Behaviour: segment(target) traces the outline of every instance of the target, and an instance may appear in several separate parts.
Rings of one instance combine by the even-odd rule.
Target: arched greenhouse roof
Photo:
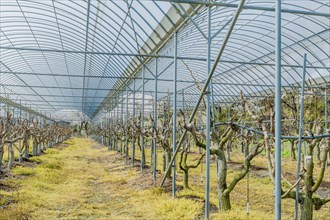
[[[156,65],[158,81],[158,99],[164,98],[173,93],[174,33],[177,33],[178,92],[185,95],[185,103],[193,105],[200,95],[196,83],[203,85],[207,75],[207,7],[211,6],[211,60],[215,59],[236,9],[238,1],[226,0],[212,2],[199,0],[125,1],[93,0],[76,1],[72,0],[0,0],[0,42],[0,96],[6,96],[13,100],[21,100],[22,105],[50,114],[63,109],[71,109],[92,116],[113,105],[115,99],[121,99],[131,93],[135,84],[135,92],[142,92],[142,71],[145,73],[145,93],[152,97],[155,92]],[[275,83],[275,9],[275,0],[247,0],[237,21],[212,79],[213,95],[216,103],[229,103],[237,100],[241,90],[248,96],[256,97],[274,94]],[[305,1],[282,0],[282,90],[299,88],[302,79],[303,55],[307,52],[307,63],[306,70],[309,86],[329,87],[330,77],[330,2],[325,0]],[[183,100],[178,97],[178,108]]]

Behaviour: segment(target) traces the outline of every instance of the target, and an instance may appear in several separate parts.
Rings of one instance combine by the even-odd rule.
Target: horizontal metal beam
[[[42,76],[60,77],[81,78],[85,77],[85,78],[106,79],[131,79],[131,77],[119,76],[107,76],[101,75],[103,76],[97,75],[85,75],[87,76],[82,75],[78,75],[58,74],[47,73],[27,72],[18,72],[0,71],[0,73],[9,74],[21,75]],[[213,84],[217,84],[219,85],[223,84],[228,85],[241,85],[248,86],[271,87],[274,85],[260,84],[240,83],[220,83],[216,80],[218,79],[213,79]],[[191,80],[177,80],[177,82],[182,83],[194,83],[195,85],[195,81]],[[173,82],[173,79],[166,79],[158,78],[158,81],[169,82]],[[152,77],[145,77],[146,82],[147,81],[153,81],[156,80]],[[330,67],[317,67],[318,68],[326,69],[328,68],[330,71]],[[142,77],[138,77],[134,78],[137,79],[142,80]],[[300,88],[300,84],[295,87]],[[316,67],[311,67],[311,68],[315,68]]]
[[[22,72],[15,72],[16,75],[26,75],[45,76],[52,76],[57,77],[55,76],[64,77],[70,77],[77,78],[75,77],[81,78],[85,77],[88,78],[92,78],[111,79],[131,79],[131,77],[117,76],[100,76],[90,75],[86,76],[82,75],[72,75],[60,74],[42,73]],[[261,84],[240,83],[219,83],[215,78],[213,81],[213,85],[227,85],[244,86],[248,86],[267,87],[274,87],[273,85]],[[191,80],[177,80],[178,83],[191,83],[195,84],[195,81]],[[158,78],[159,83],[160,82],[173,82],[173,80],[171,79],[164,79]],[[145,77],[146,82],[147,81],[153,81],[154,79],[155,78]],[[11,72],[4,71],[0,71],[0,73],[10,74]],[[143,78],[139,77],[134,78],[136,79],[143,80],[141,79]]]
[[[220,123],[215,123],[214,126],[228,125],[232,125],[232,124],[238,127],[248,130],[257,134],[263,136],[265,135],[263,131],[260,131],[250,127],[236,123],[224,122],[218,122]],[[302,139],[319,139],[326,138],[330,137],[330,134],[319,134],[321,135],[306,136],[302,136]],[[300,138],[297,136],[286,136],[282,135],[281,138],[282,139],[287,139],[296,140]],[[268,133],[268,137],[269,136],[273,137],[275,135],[271,133]]]
[[[64,107],[78,107],[76,108],[81,109],[82,105],[81,107],[81,102],[80,105],[68,103],[57,103],[59,104],[55,104],[57,105],[53,107],[56,109],[59,109],[59,106],[61,110]],[[40,108],[38,107],[46,106],[50,106],[46,103],[39,103],[37,107]],[[98,104],[94,105],[90,105],[93,107],[98,107]]]
[[[225,82],[221,83],[216,81],[218,80],[214,79],[213,80],[213,85],[237,86],[258,87],[267,87],[272,88],[276,87],[274,85],[266,84],[262,84],[240,83],[227,83]],[[19,72],[15,72],[15,74],[20,75],[18,74],[26,75],[47,76],[65,76],[67,77],[69,75],[62,74],[58,74],[54,75],[54,74],[41,73]],[[111,76],[92,76],[90,75],[85,77],[96,78],[100,78],[117,79],[129,79],[129,77]],[[191,80],[177,80],[178,83],[188,83],[195,84],[195,81]],[[116,89],[90,88],[90,90],[101,90],[116,91],[120,91]],[[324,88],[328,86],[327,83],[324,87],[324,85],[316,86],[304,86],[307,88]],[[290,88],[299,88],[302,86],[298,85],[286,85],[281,87]],[[173,80],[171,79],[158,79],[158,81],[163,82],[173,82]],[[63,89],[84,89],[82,88],[58,87],[54,87],[54,88]],[[155,79],[146,77],[145,80],[153,81]],[[84,77],[83,75],[75,75],[72,77]],[[0,84],[0,85],[5,86],[12,86],[14,85],[4,84]],[[41,87],[43,88],[52,88],[48,86],[47,86]],[[4,71],[0,72],[1,73],[11,73]],[[138,77],[134,79],[143,79],[140,77]],[[22,87],[31,87],[29,86],[25,86],[25,85]],[[88,90],[89,88],[84,88]],[[201,81],[202,83],[205,81]],[[31,86],[34,87],[36,86]],[[38,88],[40,87],[35,87]]]
[[[0,103],[3,103],[9,105],[11,107],[23,110],[23,111],[27,112],[36,116],[38,116],[48,119],[46,120],[50,120],[52,121],[54,120],[50,118],[44,114],[30,108],[19,103],[17,103],[9,99],[4,97],[0,97]]]
[[[46,100],[50,103],[57,103],[61,102],[70,103],[81,103],[81,101],[71,100],[59,100],[61,101],[55,100]],[[22,101],[33,102],[44,102],[46,101],[34,99],[25,99]],[[102,101],[86,101],[86,103],[98,103],[98,104]],[[146,97],[143,99],[147,102],[148,101],[153,101],[153,99],[151,98],[146,98]],[[138,101],[142,100],[142,97],[136,97],[135,100],[139,100]],[[133,100],[133,98],[128,98],[128,101],[129,100]],[[127,98],[126,98],[126,97],[122,99],[126,100]],[[61,99],[61,96],[60,97]]]
[[[66,50],[48,49],[34,48],[14,47],[0,46],[0,49],[8,50],[29,51],[41,52],[62,53],[66,53],[85,54],[89,54],[94,55],[92,54],[100,55],[123,56],[137,56],[153,58],[164,58],[171,59],[175,58],[171,55],[148,54],[123,53],[104,52],[92,51],[86,51]],[[225,63],[250,65],[273,66],[275,66],[275,63],[262,63],[258,62],[240,61],[224,60],[220,60],[220,63]],[[182,60],[202,61],[206,61],[206,58],[198,57],[178,56],[177,59]],[[329,69],[330,71],[330,67],[318,66],[306,66],[306,68],[319,69]],[[282,67],[301,68],[304,66],[300,65],[283,64]],[[74,75],[70,75],[70,77],[82,77],[84,76]],[[133,79],[130,77],[124,77],[127,79]],[[84,77],[93,77],[91,76],[87,76],[87,75]],[[22,74],[24,74],[21,72],[17,72]],[[215,60],[210,60],[213,61]],[[67,76],[69,75],[64,75]]]
[[[86,51],[68,50],[50,49],[40,48],[36,48],[16,47],[0,46],[0,49],[8,50],[27,51],[41,52],[60,53],[83,54],[92,55],[98,55],[119,56],[139,57],[152,58],[166,58],[173,59],[173,56],[167,55],[146,54],[134,53],[128,53],[110,52],[90,51]],[[205,58],[187,57],[178,57],[178,59],[186,60],[190,60],[205,61]]]
[[[212,6],[224,7],[237,8],[238,4],[219,2],[208,1],[196,0],[156,0],[154,1],[159,1],[177,3],[197,4],[201,5]],[[319,16],[326,17],[330,17],[330,13],[326,13],[311,11],[303,10],[299,10],[282,8],[281,12],[284,13],[297,14],[302,15]],[[271,7],[258,6],[256,5],[247,4],[243,6],[243,10],[244,9],[267,11],[275,12],[275,8]]]
[[[84,88],[82,87],[75,87],[57,86],[47,86],[31,85],[27,85],[9,84],[0,84],[0,86],[8,87],[12,87],[29,88],[38,88],[55,89],[62,89],[79,90],[83,90]],[[117,89],[100,88],[85,88],[86,91],[87,90],[91,90],[104,91],[115,90]]]
[[[44,87],[46,86],[30,85],[29,86],[23,85],[19,85],[11,84],[13,85],[7,84],[0,84],[0,86],[14,87],[18,87],[37,88],[42,88],[61,89],[81,90],[84,88],[77,87],[72,87],[74,88],[62,86],[60,87],[54,86],[50,86]],[[106,91],[125,91],[127,90],[123,90],[104,88],[85,88],[87,90]],[[215,94],[212,96],[217,97],[237,97],[240,95],[238,94],[233,94],[229,95],[223,94],[219,95]],[[246,94],[247,97],[261,98],[266,96],[258,95],[252,95]],[[187,92],[183,93],[186,95],[195,96],[199,96],[199,94],[197,93]],[[158,94],[172,94],[172,92],[158,91]],[[65,96],[59,95],[49,95],[52,97],[65,97]],[[145,93],[154,93],[153,89],[148,91],[145,91]],[[38,96],[42,97],[44,95],[38,94]],[[110,99],[106,96],[104,96],[105,99]],[[135,92],[141,92],[143,91],[138,90]],[[12,94],[15,95],[24,95],[22,94]],[[72,96],[75,97],[81,97],[83,96]],[[232,84],[235,85],[240,85],[238,84]],[[85,96],[83,97],[88,97],[89,96]],[[91,98],[94,98],[92,95]],[[69,96],[67,96],[67,97],[71,97]],[[230,84],[229,82],[228,85]],[[272,87],[274,86],[269,86]],[[292,86],[287,86],[290,87]],[[30,94],[25,94],[28,95]]]
[[[63,98],[82,98],[83,96],[81,95],[59,95],[43,94],[37,94],[21,93],[13,93],[10,95],[21,96],[38,97],[52,97],[56,98],[54,97]],[[97,96],[94,98],[98,99],[103,99],[106,97],[102,96]],[[87,98],[93,98],[95,97],[93,96],[85,96]]]

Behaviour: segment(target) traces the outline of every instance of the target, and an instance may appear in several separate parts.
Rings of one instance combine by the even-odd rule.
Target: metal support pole
[[[109,134],[109,139],[108,137],[107,146],[109,150],[111,146],[111,116],[109,108],[107,111],[107,118],[108,116],[107,120],[107,123],[108,127],[107,125],[107,130]]]
[[[143,170],[145,163],[145,159],[144,155],[145,151],[144,147],[145,143],[144,134],[144,105],[145,87],[145,67],[143,64],[142,77],[142,103],[141,112],[142,110],[141,119],[141,128],[142,132],[141,143],[141,171]]]
[[[275,10],[276,14],[275,29],[275,220],[281,220],[281,0],[276,0],[276,5]]]
[[[122,137],[124,136],[123,133],[123,100],[124,102],[123,95],[123,91],[121,94],[121,111],[120,109],[121,113],[121,120],[120,118],[121,123],[119,124],[121,124],[120,129],[120,155],[122,155],[123,151],[123,145],[122,141],[123,143]]]
[[[206,99],[206,168],[206,175],[205,196],[205,219],[209,219],[210,196],[210,150],[211,140],[210,136],[211,122],[211,117],[210,112],[211,114],[210,95],[210,84],[207,88]],[[207,73],[209,73],[211,69],[211,8],[212,7],[208,6],[207,11],[208,15],[207,20]]]
[[[306,67],[307,55],[305,52],[304,57],[303,65],[304,65],[302,76],[301,95],[300,105],[299,128],[298,150],[297,172],[296,175],[296,181],[298,181],[300,174],[301,154],[301,147],[303,131],[304,121],[304,95],[305,83]],[[299,184],[297,184],[296,189],[295,211],[294,219],[297,220],[298,218],[298,209],[299,189]]]
[[[135,154],[135,139],[134,135],[135,135],[134,129],[135,125],[135,92],[136,86],[135,79],[133,79],[133,101],[132,108],[133,112],[132,113],[132,166],[134,166]]]
[[[116,130],[117,134],[120,130],[119,123],[119,94],[118,92],[118,97],[116,103],[116,128],[117,128]],[[116,134],[116,150],[118,153],[119,149],[118,149],[119,147],[119,140]]]
[[[100,138],[101,138],[101,144],[104,145],[104,137],[102,134]],[[103,128],[103,117],[101,117],[101,123],[100,126],[102,130]]]
[[[117,151],[117,144],[116,135],[117,131],[116,116],[116,110],[117,100],[114,100],[113,113],[113,119],[114,135],[114,151]]]
[[[126,120],[126,124],[125,129],[126,127],[125,143],[125,156],[127,162],[128,160],[128,148],[129,150],[128,145],[128,141],[129,135],[128,135],[129,119],[128,103],[128,86],[126,86],[126,114],[125,118]]]
[[[19,108],[19,118],[20,124],[22,121],[22,110],[23,109]],[[19,141],[19,146],[21,149],[22,145],[22,141]],[[20,106],[22,106],[21,99],[20,100]],[[0,162],[1,164],[1,160]]]
[[[114,150],[116,150],[115,145],[115,134],[114,134],[116,130],[115,127],[115,113],[114,108],[115,104],[113,101],[112,107],[112,111],[111,109],[112,118],[111,116],[112,120],[112,127],[113,131],[112,140],[112,150],[116,151]]]
[[[109,122],[110,134],[114,133],[113,132],[113,122],[112,109],[111,111],[112,107],[112,101],[111,101],[109,109],[109,116],[110,120]],[[113,135],[110,135],[110,143],[109,145],[111,151],[113,147]]]
[[[184,113],[186,109],[185,104],[185,100],[184,93],[185,95],[184,90],[183,88],[182,91],[182,109]]]
[[[22,112],[21,108],[19,109],[19,113],[20,123],[22,119]],[[21,98],[20,100],[20,106],[21,106]],[[21,141],[20,142],[21,144]]]
[[[173,86],[173,130],[172,145],[173,155],[175,155],[176,148],[177,130],[177,68],[177,51],[178,47],[177,36],[177,31],[175,31],[174,36],[174,72],[173,81],[174,79]],[[175,158],[173,163],[172,178],[172,196],[175,197],[176,195],[176,161]]]
[[[157,108],[158,90],[158,60],[156,57],[155,62],[155,87],[154,104],[154,128],[157,129],[157,122],[158,118],[157,117]],[[156,132],[154,129],[154,133],[153,152],[153,160],[154,158],[153,165],[153,175],[154,181],[156,181],[157,167],[157,146],[156,142],[157,136],[156,137]]]
[[[245,2],[245,0],[241,0],[234,16],[232,22],[224,39],[221,45],[221,47],[214,62],[210,71],[208,75],[208,77],[201,92],[200,93],[199,97],[190,117],[188,123],[191,123],[193,120],[201,101],[204,95],[212,77],[219,62],[227,43],[240,13]],[[174,161],[187,132],[186,128],[181,136],[181,137],[176,149],[170,162],[169,165],[166,170],[162,180],[160,184],[160,186],[164,186],[163,185],[171,167]]]
[[[112,129],[112,123],[111,110],[111,106],[110,104],[108,111],[107,109],[108,113],[108,118],[109,116],[108,121],[109,128],[108,126],[109,134],[109,147],[108,145],[109,150],[111,150],[112,144],[112,135],[111,137]]]
[[[325,131],[328,127],[328,102],[327,91],[327,87],[325,87]]]

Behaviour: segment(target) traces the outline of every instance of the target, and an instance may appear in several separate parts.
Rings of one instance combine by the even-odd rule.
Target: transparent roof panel
[[[142,80],[143,62],[145,70],[145,91],[150,97],[154,95],[154,81],[156,64],[155,53],[160,56],[157,60],[159,84],[158,82],[159,99],[172,98],[173,76],[174,32],[177,27],[178,39],[178,89],[180,94],[185,93],[188,103],[198,99],[199,90],[195,81],[202,85],[207,75],[206,69],[207,43],[205,37],[207,33],[207,7],[203,5],[171,2],[165,0],[161,1],[123,0],[116,1],[102,0],[28,0],[1,0],[0,5],[0,72],[0,96],[9,95],[37,110],[50,113],[63,109],[73,109],[90,116],[102,111],[102,106],[115,107],[114,102],[128,88],[131,96],[134,77],[137,92],[142,92]],[[216,103],[234,102],[241,91],[250,96],[272,95],[274,88],[274,53],[275,5],[273,0],[246,0],[246,7],[241,13],[232,33],[212,81]],[[328,1],[319,0],[311,1],[302,1],[282,0],[282,81],[284,88],[299,86],[301,79],[303,53],[307,53],[308,59],[307,78],[316,84],[329,85],[330,72],[329,43],[330,6]],[[211,58],[215,58],[226,34],[235,11],[236,0],[216,0],[221,6],[212,6],[211,25],[212,43]],[[178,105],[183,106],[180,100]]]

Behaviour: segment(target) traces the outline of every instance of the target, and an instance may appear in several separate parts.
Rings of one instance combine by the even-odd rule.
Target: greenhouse
[[[0,219],[296,219],[328,219],[330,210],[330,1],[324,0],[115,0],[0,0]]]

